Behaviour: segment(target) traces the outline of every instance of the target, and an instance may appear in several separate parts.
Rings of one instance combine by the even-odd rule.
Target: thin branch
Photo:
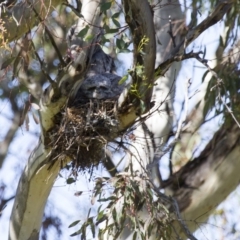
[[[175,198],[171,198],[172,202],[172,206],[174,207],[174,212],[181,227],[187,237],[191,240],[196,240],[198,239],[194,237],[192,233],[191,233],[186,225],[186,224],[182,218],[179,210],[178,204]]]
[[[235,122],[240,129],[240,124],[230,108],[225,102],[222,96],[221,95],[220,90],[221,92],[221,84],[223,84],[223,82],[222,80],[214,70],[210,68],[210,67],[207,62],[207,60],[200,58],[199,54],[198,56],[197,54],[195,58],[205,66],[211,73],[216,79],[217,80],[217,84],[215,86],[211,88],[211,91],[215,88],[217,87],[218,91],[218,97],[219,99],[223,104],[226,108],[228,112],[232,117]]]
[[[52,85],[56,85],[56,84],[47,73],[45,70],[44,63],[41,59],[38,53],[32,40],[31,39],[31,44],[34,50],[35,55],[39,62],[41,67],[41,71],[43,72],[44,76],[46,76],[46,77],[50,83]]]
[[[220,0],[217,5],[214,11],[204,20],[197,26],[189,31],[188,32],[184,40],[175,48],[169,54],[166,61],[165,61],[158,66],[155,70],[155,77],[164,75],[174,61],[181,61],[181,56],[182,57],[184,58],[182,60],[187,59],[183,56],[186,54],[182,54],[185,50],[187,46],[191,43],[198,37],[207,29],[215,24],[219,21],[222,20],[223,17],[231,8],[234,2],[234,0]],[[175,56],[178,55],[177,59]]]
[[[55,42],[55,41],[51,33],[46,25],[43,20],[33,6],[32,7],[32,8],[40,22],[41,23],[42,23],[47,34],[51,43],[57,54],[59,60],[62,66],[66,66],[66,64],[62,57],[61,52],[60,54],[59,48]]]
[[[192,51],[188,53],[177,54],[169,58],[158,66],[155,71],[155,77],[157,77],[161,75],[164,75],[167,71],[171,65],[171,64],[175,62],[179,62],[185,60],[193,58],[196,58],[199,54],[203,53],[201,52],[195,53]]]
[[[170,15],[169,18],[169,31],[168,32],[171,38],[173,43],[173,46],[175,49],[176,45],[175,38],[173,34],[172,27],[172,20]]]

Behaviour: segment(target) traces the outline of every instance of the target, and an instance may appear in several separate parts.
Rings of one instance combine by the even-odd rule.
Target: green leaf
[[[66,181],[67,184],[71,184],[77,181],[73,178],[68,178]]]
[[[118,224],[117,219],[117,212],[115,208],[113,208],[112,215],[113,219],[116,224]]]
[[[82,230],[82,234],[81,239],[84,240],[86,239],[86,226],[84,223],[81,229]]]
[[[104,215],[104,210],[103,210],[99,212],[97,218],[97,220],[101,219]]]
[[[107,3],[102,3],[100,7],[100,9],[102,12],[106,12],[107,10],[111,8],[112,2],[105,2]]]
[[[125,83],[128,78],[128,75],[124,75],[119,81],[118,84],[120,85],[124,83]]]
[[[107,54],[110,54],[111,53],[111,49],[110,48],[106,46],[102,46],[102,50]]]
[[[89,35],[88,35],[83,39],[88,42],[89,41],[91,41],[94,37],[95,36],[91,34]]]
[[[78,221],[75,221],[68,226],[68,228],[70,228],[77,225],[81,220],[76,220]]]
[[[2,70],[9,66],[16,58],[17,57],[12,57],[10,58],[9,58],[5,61],[3,63],[0,70]]]
[[[145,104],[143,100],[140,100],[140,106],[142,114],[144,111],[145,113],[146,108]]]
[[[115,34],[118,33],[118,29],[116,28],[111,28],[113,29],[109,29],[107,30],[105,35],[104,36],[105,39],[109,39],[114,38]]]
[[[105,202],[110,200],[114,200],[118,199],[114,196],[109,196],[111,197],[99,199],[98,202]]]
[[[136,240],[137,238],[137,233],[136,230],[133,236],[133,240]]]
[[[137,67],[136,65],[136,74],[141,77],[142,77],[142,76],[144,72],[144,67],[142,65],[138,65]]]
[[[120,28],[121,26],[119,22],[119,21],[114,18],[112,18],[113,23],[118,27]]]
[[[124,49],[125,46],[125,42],[121,39],[116,39],[116,44],[117,48],[122,49],[120,50]]]
[[[118,33],[119,29],[118,31],[118,28],[113,28],[109,29],[105,32],[108,33]]]
[[[89,26],[87,26],[81,30],[78,34],[77,36],[83,38],[85,37],[89,29]]]
[[[97,223],[97,225],[101,223],[102,222],[107,219],[107,217],[104,213],[104,211],[102,211],[98,214],[97,219],[96,225]]]
[[[87,218],[89,218],[91,211],[91,207],[88,212]]]
[[[119,50],[118,53],[128,53],[133,52],[131,50],[127,49],[121,49],[123,50]]]
[[[111,16],[113,17],[111,18],[118,18],[121,13],[122,12],[117,12]]]
[[[76,236],[82,233],[82,229],[79,230],[70,235],[72,238],[72,236]]]
[[[93,218],[92,218],[88,220],[90,221],[89,222],[92,233],[93,237],[95,238],[96,233],[95,228],[95,224],[93,222]]]

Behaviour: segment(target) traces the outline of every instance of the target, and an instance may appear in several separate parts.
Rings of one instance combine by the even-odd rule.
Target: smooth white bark
[[[143,116],[143,118],[147,116],[146,120],[142,120],[145,124],[137,124],[139,125],[133,132],[136,139],[130,142],[129,152],[132,154],[126,157],[126,166],[133,162],[133,169],[145,173],[147,165],[153,161],[156,153],[160,152],[168,136],[169,132],[172,128],[173,112],[173,103],[175,91],[175,81],[180,67],[180,63],[175,63],[164,77],[159,78],[155,81],[156,87],[154,85],[152,101],[156,103],[153,108],[148,113]],[[177,36],[180,27],[183,22],[183,15],[179,6],[173,5],[166,6],[158,9],[154,12],[155,32],[156,30],[157,39],[162,43],[157,45],[156,60],[156,67],[165,60],[169,52],[174,48],[172,44],[171,38],[168,32],[170,27],[169,22],[169,15],[172,19],[173,29],[173,33]],[[158,171],[158,163],[149,170],[153,172],[150,175],[156,186],[159,186],[160,183]],[[175,41],[178,43],[180,38],[176,37]],[[164,6],[168,1],[161,2]]]
[[[56,162],[50,170],[49,168],[51,163],[46,163],[47,159],[48,161],[47,154],[50,152],[45,150],[43,144],[40,142],[38,146],[34,151],[30,157],[27,165],[23,173],[19,182],[18,188],[10,220],[9,239],[14,240],[34,239],[38,239],[41,225],[44,208],[49,194],[60,169],[60,163]]]

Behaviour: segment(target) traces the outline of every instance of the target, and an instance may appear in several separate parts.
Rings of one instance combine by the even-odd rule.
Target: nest
[[[63,159],[67,156],[73,159],[73,166],[82,169],[88,168],[99,164],[104,157],[104,148],[109,141],[116,138],[118,130],[118,122],[114,112],[115,100],[107,100],[91,99],[84,103],[79,103],[75,106],[67,107],[56,117],[55,122],[56,124],[49,134],[50,140],[51,138],[52,154],[51,159],[55,160],[59,159]]]

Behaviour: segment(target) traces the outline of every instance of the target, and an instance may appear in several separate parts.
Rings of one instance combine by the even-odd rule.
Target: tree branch
[[[217,205],[221,203],[238,185],[240,180],[239,172],[240,164],[239,160],[240,148],[239,144],[240,136],[240,132],[238,127],[232,119],[231,123],[228,121],[223,125],[208,144],[200,156],[190,162],[189,162],[171,177],[167,180],[163,182],[163,187],[167,195],[171,195],[177,200],[181,214],[186,222],[188,227],[192,232],[199,227],[197,222],[204,223],[208,218]]]
[[[212,13],[204,20],[197,26],[189,31],[188,32],[184,39],[177,46],[177,47],[172,50],[168,55],[167,60],[160,64],[155,70],[155,76],[163,76],[169,68],[174,61],[181,61],[181,56],[183,58],[186,47],[191,43],[198,37],[207,29],[215,24],[219,21],[222,20],[223,17],[229,10],[233,6],[234,0],[228,0],[230,1],[223,0],[219,0],[219,1],[216,7]]]
[[[154,27],[153,18],[153,14],[148,1],[144,0],[140,1],[134,0],[129,1],[125,0],[123,1],[125,12],[125,18],[130,28],[133,37],[134,49],[134,65],[133,69],[130,74],[132,78],[131,88],[121,96],[118,103],[119,115],[120,121],[122,126],[120,128],[124,129],[132,124],[137,117],[146,112],[150,109],[150,103],[154,81],[154,74],[155,58],[156,48]],[[139,74],[136,69],[141,69],[141,73]]]

